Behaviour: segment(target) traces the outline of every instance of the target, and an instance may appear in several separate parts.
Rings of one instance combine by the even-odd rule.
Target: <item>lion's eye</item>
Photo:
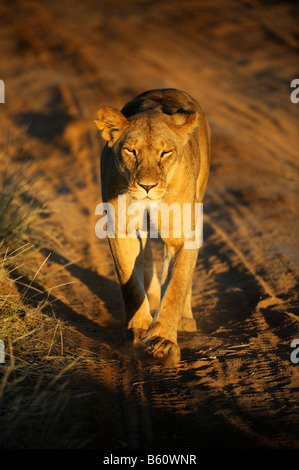
[[[171,151],[163,151],[161,154],[161,158],[167,157],[171,155],[173,152],[173,150],[169,150]]]
[[[124,149],[125,153],[129,154],[128,155],[136,157],[136,153],[135,149],[131,149],[133,150],[125,148]]]

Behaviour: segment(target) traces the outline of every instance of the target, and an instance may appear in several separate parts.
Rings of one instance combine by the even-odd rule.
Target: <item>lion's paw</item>
[[[157,336],[152,337],[148,338],[147,334],[141,339],[145,344],[145,350],[151,355],[157,359],[162,360],[164,366],[168,367],[172,367],[176,365],[180,360],[180,349],[177,343],[175,343],[165,338]]]

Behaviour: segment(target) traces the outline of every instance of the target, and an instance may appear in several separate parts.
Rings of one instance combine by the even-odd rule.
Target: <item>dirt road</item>
[[[77,348],[95,351],[95,362],[88,365],[81,375],[91,393],[85,405],[89,410],[82,435],[78,432],[77,445],[98,448],[293,448],[298,446],[298,365],[290,362],[291,341],[298,337],[298,296],[299,276],[298,117],[299,105],[290,101],[290,83],[298,74],[298,8],[289,2],[214,0],[208,2],[169,0],[58,1],[17,0],[0,3],[0,77],[5,83],[5,104],[1,104],[1,145],[5,146],[8,130],[10,134],[10,151],[16,149],[16,160],[26,158],[41,171],[41,199],[50,201],[51,215],[44,221],[45,233],[54,224],[60,248],[48,241],[44,253],[51,253],[48,270],[55,273],[55,284],[77,281],[52,292],[57,301],[57,313],[78,331]],[[121,297],[107,241],[95,237],[95,207],[101,201],[100,178],[100,152],[103,144],[93,122],[98,108],[107,105],[120,109],[127,101],[145,90],[166,87],[183,89],[198,99],[206,113],[212,129],[212,171],[204,203],[204,242],[199,255],[194,281],[193,307],[198,329],[195,334],[180,334],[182,360],[177,368],[164,370],[150,362],[143,362],[115,342],[123,314]],[[54,282],[49,276],[42,287],[49,288]],[[154,254],[160,264],[158,245]]]

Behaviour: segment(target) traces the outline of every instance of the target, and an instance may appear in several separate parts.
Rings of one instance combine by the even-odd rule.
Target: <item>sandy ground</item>
[[[61,248],[49,242],[43,253],[52,253],[47,269],[57,272],[54,284],[77,281],[52,293],[57,300],[57,313],[78,331],[78,348],[95,351],[98,361],[85,367],[84,379],[92,391],[89,404],[96,410],[85,424],[92,437],[87,446],[97,448],[298,448],[298,365],[290,362],[291,341],[298,337],[298,295],[299,277],[298,116],[299,106],[290,101],[290,83],[298,74],[298,8],[291,2],[212,0],[208,1],[86,0],[80,3],[73,0],[44,2],[29,0],[14,0],[0,3],[0,74],[6,85],[6,104],[0,104],[2,149],[10,132],[10,151],[16,149],[16,160],[26,158],[41,171],[41,198],[50,202],[51,214],[44,222],[45,234],[49,223],[56,227]],[[166,87],[180,88],[192,94],[203,106],[212,129],[212,171],[204,203],[204,242],[200,252],[194,279],[193,307],[198,329],[194,334],[180,334],[182,360],[177,368],[164,370],[150,362],[143,362],[115,342],[123,314],[122,300],[107,242],[95,236],[95,207],[101,200],[100,177],[100,152],[103,144],[93,122],[98,108],[105,105],[121,108],[127,101],[145,90]],[[41,288],[49,288],[54,281],[49,276]],[[156,246],[155,255],[159,264],[160,248]]]

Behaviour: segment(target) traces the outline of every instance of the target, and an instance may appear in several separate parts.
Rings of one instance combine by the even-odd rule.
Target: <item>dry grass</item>
[[[74,373],[79,362],[85,359],[64,340],[64,334],[71,329],[55,316],[55,308],[50,299],[49,293],[35,288],[33,283],[42,269],[46,269],[47,259],[44,259],[28,283],[27,261],[37,256],[44,234],[41,229],[41,217],[44,213],[46,207],[37,203],[36,194],[32,195],[36,174],[25,167],[16,165],[3,154],[0,163],[0,338],[5,344],[5,362],[0,365],[0,418],[2,431],[0,435],[0,448],[81,447],[82,438],[78,444],[75,437],[77,429],[70,425],[68,404],[70,399],[70,378]]]
[[[38,177],[38,173],[34,172],[29,164],[16,165],[5,152],[0,155],[0,169],[1,173],[0,180],[0,236],[3,242],[12,252],[30,241],[32,245],[41,241],[40,216],[46,213],[46,205],[38,202],[38,196],[35,192],[35,183]]]

